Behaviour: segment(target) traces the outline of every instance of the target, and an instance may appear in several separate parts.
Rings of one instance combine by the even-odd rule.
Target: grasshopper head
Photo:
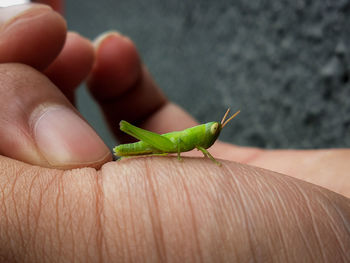
[[[201,146],[207,149],[208,148],[212,145],[214,144],[214,143],[217,139],[221,131],[222,127],[221,123],[219,122],[210,122],[205,124],[206,128],[205,138],[201,144],[202,144]]]
[[[228,123],[235,117],[237,116],[237,114],[241,111],[238,111],[229,118],[227,120],[226,118],[230,111],[230,108],[228,108],[224,116],[221,121],[221,122],[214,121],[212,122],[208,122],[206,125],[206,139],[204,144],[206,144],[202,146],[207,149],[208,148],[211,146],[212,146],[219,136],[221,131],[226,125]]]
[[[230,121],[236,116],[237,116],[240,111],[238,111],[229,118],[226,121],[226,118],[230,110],[231,109],[228,109],[225,114],[221,122],[210,122],[206,124],[206,137],[204,145],[201,145],[205,148],[209,148],[209,147],[214,144],[220,134],[221,131],[229,121]]]

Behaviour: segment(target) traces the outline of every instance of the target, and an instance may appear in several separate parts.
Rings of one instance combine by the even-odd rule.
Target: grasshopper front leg
[[[196,146],[196,148],[202,152],[205,157],[208,157],[215,163],[219,166],[223,165],[215,159],[206,149],[200,146]]]
[[[180,161],[182,161],[181,154],[181,147],[180,146],[181,138],[178,139],[177,148],[177,159]]]

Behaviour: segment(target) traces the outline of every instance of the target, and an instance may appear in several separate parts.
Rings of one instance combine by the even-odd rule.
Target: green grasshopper
[[[166,155],[170,153],[177,153],[178,160],[181,160],[180,153],[190,151],[195,148],[201,151],[205,157],[208,157],[217,164],[221,165],[206,149],[212,146],[217,139],[221,131],[229,121],[230,121],[241,111],[238,111],[229,118],[230,119],[225,120],[230,110],[229,108],[220,122],[210,122],[189,128],[182,131],[169,132],[162,135],[139,128],[123,120],[120,123],[120,130],[139,140],[138,142],[118,145],[113,149],[115,156],[126,157],[145,155]]]

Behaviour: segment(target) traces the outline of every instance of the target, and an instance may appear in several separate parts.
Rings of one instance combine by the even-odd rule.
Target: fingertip
[[[97,36],[93,41],[94,48],[97,50],[98,49],[99,49],[100,44],[104,42],[104,40],[110,37],[122,37],[122,35],[117,31],[109,30],[111,31],[106,31]]]
[[[21,13],[19,7],[10,7],[0,10],[0,16],[6,15],[0,30],[0,63],[15,62],[26,64],[40,70],[45,68],[51,63],[61,50],[65,41],[67,26],[65,21],[62,16],[57,13],[47,6],[35,4],[29,4],[22,6],[23,11]]]
[[[141,76],[141,61],[136,48],[132,41],[128,38],[115,31],[111,31],[102,34],[94,40],[94,45],[96,54],[95,61],[93,68],[88,81],[90,90],[95,98],[98,100],[103,100],[107,98],[115,97],[119,96],[134,86]]]

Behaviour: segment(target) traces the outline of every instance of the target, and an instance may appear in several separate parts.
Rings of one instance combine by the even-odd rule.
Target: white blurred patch
[[[0,7],[5,7],[9,6],[23,4],[28,3],[31,1],[29,0],[0,0]]]

